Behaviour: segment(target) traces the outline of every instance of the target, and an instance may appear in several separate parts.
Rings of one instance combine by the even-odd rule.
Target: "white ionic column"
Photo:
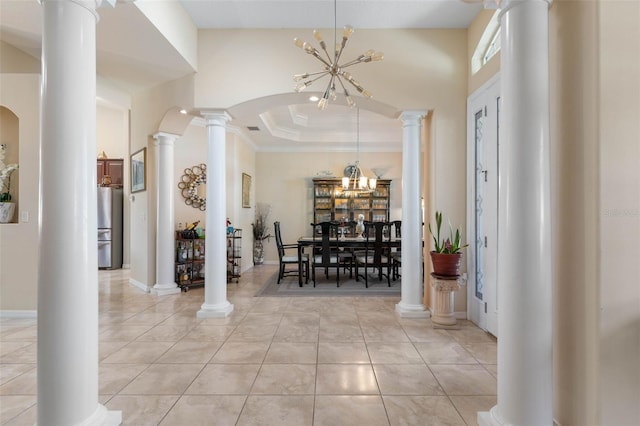
[[[41,200],[38,271],[37,342],[37,422],[41,425],[120,425],[122,416],[120,411],[109,411],[98,402],[98,306],[96,128],[96,3],[67,0],[42,0],[43,19],[42,28],[41,171]]]
[[[232,312],[234,307],[227,299],[227,259],[226,234],[226,124],[231,118],[225,111],[203,111],[202,114],[205,118],[208,130],[207,181],[206,196],[207,200],[206,217],[205,278],[205,300],[197,314],[197,318],[220,317],[226,317]]]
[[[179,135],[160,132],[154,135],[156,152],[157,211],[156,236],[156,282],[151,292],[158,295],[164,295],[180,293],[180,289],[176,284],[174,271],[175,259],[174,190],[173,180],[174,160],[174,144]]]
[[[501,68],[501,95],[503,99],[500,142],[499,246],[501,255],[498,270],[498,394],[497,405],[488,413],[479,413],[478,420],[481,425],[511,425],[532,426],[553,424],[552,401],[552,316],[550,223],[549,118],[548,2],[544,0],[514,1],[507,0],[503,4],[500,19],[502,29]]]
[[[403,142],[402,199],[402,269],[401,300],[396,306],[396,312],[402,317],[427,317],[428,313],[424,306],[422,291],[423,287],[422,266],[422,225],[421,202],[421,122],[425,115],[425,111],[405,111],[400,115],[403,122]]]

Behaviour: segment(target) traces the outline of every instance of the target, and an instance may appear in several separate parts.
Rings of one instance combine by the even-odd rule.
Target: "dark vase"
[[[453,278],[460,276],[460,266],[462,257],[462,253],[450,254],[439,253],[432,251],[430,252],[432,261],[434,275],[442,277],[449,277]]]

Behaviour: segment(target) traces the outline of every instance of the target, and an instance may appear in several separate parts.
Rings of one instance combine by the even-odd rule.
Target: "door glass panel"
[[[475,203],[475,228],[476,232],[475,269],[475,294],[478,299],[483,300],[483,251],[484,241],[482,229],[483,199],[483,195],[482,190],[484,177],[482,161],[483,163],[483,111],[480,110],[475,113],[474,118],[475,150],[475,192],[476,196]]]

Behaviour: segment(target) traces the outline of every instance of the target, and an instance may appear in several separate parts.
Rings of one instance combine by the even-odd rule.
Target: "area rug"
[[[391,281],[391,287],[389,287],[385,278],[381,282],[377,277],[370,277],[369,282],[369,287],[365,289],[365,283],[363,279],[356,281],[355,278],[349,278],[348,273],[346,276],[340,275],[340,287],[336,286],[335,276],[330,275],[328,279],[321,273],[317,273],[316,278],[316,287],[310,280],[308,284],[303,283],[303,287],[299,287],[297,276],[284,277],[279,284],[277,284],[278,276],[277,272],[267,280],[261,290],[256,293],[255,297],[265,297],[284,296],[288,297],[297,296],[329,296],[333,297],[338,296],[360,297],[367,296],[400,296],[401,288],[401,280]]]

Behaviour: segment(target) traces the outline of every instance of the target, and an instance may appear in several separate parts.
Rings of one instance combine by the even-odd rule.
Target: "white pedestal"
[[[460,277],[448,278],[437,277],[432,274],[431,285],[435,290],[434,311],[431,318],[434,328],[457,328],[457,321],[454,312],[454,292],[460,289],[460,285],[464,283],[464,279]]]

